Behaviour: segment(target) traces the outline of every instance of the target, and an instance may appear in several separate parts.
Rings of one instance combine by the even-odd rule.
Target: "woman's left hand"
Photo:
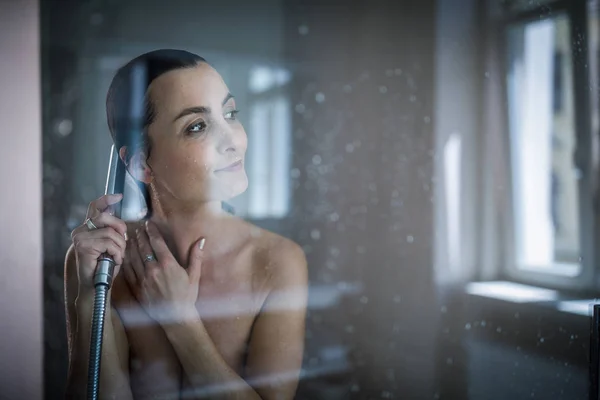
[[[202,252],[204,245],[204,239],[200,239],[192,248],[189,255],[189,262],[187,270],[178,263],[168,248],[156,225],[147,221],[145,229],[138,229],[135,239],[130,241],[123,272],[128,283],[134,295],[149,315],[160,324],[176,323],[191,319],[197,318],[198,314],[195,306],[197,299],[201,274],[202,258]]]

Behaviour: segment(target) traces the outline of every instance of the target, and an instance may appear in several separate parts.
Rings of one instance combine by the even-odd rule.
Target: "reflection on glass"
[[[291,147],[291,125],[290,102],[284,91],[284,86],[290,79],[290,73],[283,69],[264,67],[256,67],[250,71],[249,88],[254,95],[250,103],[249,145],[248,152],[248,175],[252,183],[248,194],[249,198],[247,216],[254,219],[267,218],[280,218],[285,216],[289,210],[290,185],[289,174]]]
[[[505,281],[498,281],[496,282],[475,282],[469,283],[466,287],[466,292],[472,295],[502,300],[517,303],[543,302],[556,301],[558,298],[558,292],[554,290],[542,288]]]
[[[576,140],[574,125],[574,113],[571,50],[569,34],[569,20],[564,16],[511,27],[508,36],[509,63],[508,68],[508,100],[512,171],[516,261],[519,268],[574,276],[579,273],[579,237],[577,173],[573,163]]]
[[[446,143],[444,147],[444,166],[446,186],[445,191],[446,198],[447,236],[449,241],[448,246],[448,264],[452,267],[460,265],[460,256],[461,258],[460,245],[461,240],[460,231],[460,221],[461,215],[460,211],[461,199],[460,193],[461,187],[460,175],[461,157],[461,135],[455,132],[451,136]]]

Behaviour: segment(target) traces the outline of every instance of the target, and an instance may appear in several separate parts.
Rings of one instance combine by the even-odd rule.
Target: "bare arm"
[[[297,388],[303,358],[305,331],[305,321],[307,297],[307,266],[303,251],[295,244],[288,242],[287,249],[279,254],[278,267],[273,289],[268,298],[254,326],[249,348],[247,367],[247,379],[256,389],[263,399],[293,399]]]
[[[94,293],[79,293],[79,288],[75,253],[72,246],[67,253],[65,264],[65,302],[67,318],[67,330],[69,349],[69,373],[67,385],[67,399],[82,399],[86,397],[89,350],[91,331]],[[129,359],[127,338],[119,317],[111,305],[109,290],[104,327],[99,397],[103,399],[133,399],[129,384],[128,363]]]
[[[305,258],[300,248],[293,243],[280,251],[278,272],[274,278],[273,286],[262,310],[255,323],[250,340],[247,370],[247,375],[244,379],[236,374],[225,362],[214,345],[199,318],[186,323],[165,325],[165,331],[178,356],[186,375],[195,388],[204,388],[202,392],[196,393],[197,398],[205,397],[227,399],[293,399],[297,387],[302,360],[305,326],[307,271]]]

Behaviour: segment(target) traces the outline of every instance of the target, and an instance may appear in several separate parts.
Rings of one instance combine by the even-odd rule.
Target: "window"
[[[578,175],[573,156],[576,146],[576,137],[574,121],[572,66],[568,17],[563,16],[510,27],[508,33],[508,72],[507,80],[513,203],[515,256],[517,267],[521,269],[531,269],[571,276],[580,274],[579,253],[579,228]]]
[[[558,287],[591,286],[594,264],[594,220],[591,172],[592,146],[591,112],[589,105],[591,101],[588,63],[580,57],[588,54],[581,48],[586,42],[582,36],[587,27],[585,1],[576,6],[539,14],[529,13],[521,18],[517,15],[511,17],[511,23],[505,27],[505,78],[507,147],[506,166],[509,170],[510,194],[508,204],[510,220],[506,226],[507,254],[504,258],[508,277],[515,280]]]
[[[249,138],[249,144],[246,167],[249,179],[252,183],[248,188],[246,207],[244,215],[252,219],[281,218],[288,214],[290,207],[291,122],[291,107],[289,99],[285,91],[285,86],[290,78],[289,72],[282,68],[259,66],[251,69],[249,76],[249,91],[250,95],[247,130]]]

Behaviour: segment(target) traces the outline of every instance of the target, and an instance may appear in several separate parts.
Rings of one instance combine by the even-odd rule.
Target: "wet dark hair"
[[[119,69],[112,80],[106,99],[107,122],[116,149],[120,150],[123,146],[127,146],[127,155],[124,163],[128,164],[130,157],[138,151],[145,151],[146,157],[150,156],[151,144],[147,132],[148,126],[152,124],[157,114],[147,89],[153,81],[167,72],[180,69],[192,68],[202,63],[206,63],[205,59],[188,51],[173,49],[160,49],[143,54],[130,61]],[[135,180],[143,194],[148,210],[148,214],[152,213],[149,192],[143,182]]]

